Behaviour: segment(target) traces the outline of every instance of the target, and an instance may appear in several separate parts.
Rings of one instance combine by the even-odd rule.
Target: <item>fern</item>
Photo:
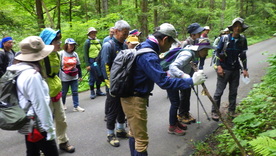
[[[268,156],[275,155],[276,151],[276,140],[269,137],[263,136],[261,137],[259,137],[249,142],[253,147],[253,151],[257,154],[261,156]]]

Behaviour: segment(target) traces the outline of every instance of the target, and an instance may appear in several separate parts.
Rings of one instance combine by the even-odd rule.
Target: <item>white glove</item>
[[[53,140],[57,137],[56,136],[54,129],[53,131],[47,132],[47,136],[46,140],[49,140],[47,141],[52,140]]]
[[[199,70],[199,71],[194,73],[192,78],[194,85],[199,85],[205,82],[206,78],[203,72],[203,70]]]
[[[190,75],[183,73],[184,74],[180,77],[183,78],[190,78]]]

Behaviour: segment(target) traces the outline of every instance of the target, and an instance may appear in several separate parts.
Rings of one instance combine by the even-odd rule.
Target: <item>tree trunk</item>
[[[102,4],[103,10],[102,8],[104,16],[106,16],[108,13],[108,0],[102,0]]]
[[[143,37],[146,37],[148,34],[148,21],[147,17],[148,9],[148,0],[141,0],[141,11],[140,20],[139,20],[141,24],[141,30]]]
[[[41,0],[36,0],[36,9],[37,19],[38,27],[41,28],[45,28],[44,19],[43,15],[42,4]]]
[[[60,22],[61,24],[61,20],[60,13],[61,15],[60,10],[60,0],[55,1],[57,2],[57,24],[56,29],[60,29],[59,30],[61,29],[61,25]]]
[[[101,1],[100,0],[96,0],[96,6],[95,4],[96,12],[99,14],[97,15],[101,15]]]
[[[244,16],[244,12],[243,8],[244,2],[243,0],[240,0],[240,11],[239,15],[241,18],[245,18],[242,16]]]
[[[42,4],[43,7],[46,12],[48,18],[50,22],[50,27],[53,28],[54,28],[54,23],[52,18],[49,13],[49,12],[44,2],[41,0]]]
[[[157,27],[158,25],[158,15],[157,8],[154,8],[154,13],[153,17],[154,15],[153,19],[154,21],[153,20],[154,24],[154,27]],[[158,6],[157,5],[158,0],[154,0],[154,6]]]
[[[70,27],[72,27],[72,0],[70,0],[69,3],[69,19]]]
[[[121,6],[122,4],[122,0],[118,0],[118,5]]]
[[[222,9],[221,18],[221,23],[220,21],[221,25],[220,27],[223,29],[224,29],[224,23],[225,19],[224,21],[224,16],[226,5],[226,0],[222,0],[222,4],[221,11]]]

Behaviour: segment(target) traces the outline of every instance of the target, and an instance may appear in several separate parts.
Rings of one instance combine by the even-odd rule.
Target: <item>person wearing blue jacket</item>
[[[137,56],[134,68],[133,77],[134,81],[133,82],[134,88],[133,92],[133,96],[121,98],[121,103],[129,124],[130,132],[129,143],[130,151],[132,156],[148,156],[147,149],[149,140],[147,132],[147,109],[149,98],[154,87],[154,82],[163,89],[185,89],[195,85],[201,84],[205,81],[205,77],[202,71],[196,72],[192,78],[188,78],[184,79],[180,78],[171,78],[167,76],[166,72],[163,71],[160,63],[159,54],[168,50],[174,42],[179,42],[177,38],[177,33],[173,25],[165,23],[156,28],[156,31],[152,35],[148,36],[147,40],[136,47],[137,50],[143,48],[151,48],[152,52],[142,54]],[[171,128],[187,128],[180,125],[176,125]]]

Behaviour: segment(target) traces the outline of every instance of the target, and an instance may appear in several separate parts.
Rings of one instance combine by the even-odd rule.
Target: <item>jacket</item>
[[[156,83],[160,88],[165,89],[185,89],[190,87],[193,83],[192,78],[182,79],[172,78],[168,77],[166,72],[163,71],[161,66],[160,64],[160,60],[158,55],[160,50],[158,43],[156,43],[151,40],[147,39],[147,40],[136,47],[137,50],[143,48],[150,48],[157,52],[158,54],[155,53],[154,52],[150,53],[145,53],[138,56],[137,57],[135,61],[136,65],[134,67],[133,78],[134,88],[134,92],[139,92],[137,93],[142,94],[149,95],[150,93],[154,88],[154,83]]]
[[[7,68],[7,70],[14,71],[18,71],[16,72],[22,71],[22,73],[18,76],[17,81],[17,90],[19,102],[19,105],[27,112],[27,116],[32,116],[36,115],[39,123],[39,129],[48,133],[54,133],[54,129],[53,118],[52,113],[49,106],[50,98],[49,93],[49,89],[47,84],[43,79],[39,72],[38,72],[29,65],[24,62],[20,62],[20,63],[15,64]],[[28,132],[29,126],[27,123],[20,131],[23,132]],[[31,105],[31,107],[28,106]]]
[[[85,43],[84,44],[84,51],[83,49],[84,54],[84,58],[86,65],[86,66],[90,66],[91,64],[91,62],[89,62],[89,58],[96,58],[98,55],[100,51],[102,46],[100,40],[96,39],[94,40],[90,39],[86,39]]]

